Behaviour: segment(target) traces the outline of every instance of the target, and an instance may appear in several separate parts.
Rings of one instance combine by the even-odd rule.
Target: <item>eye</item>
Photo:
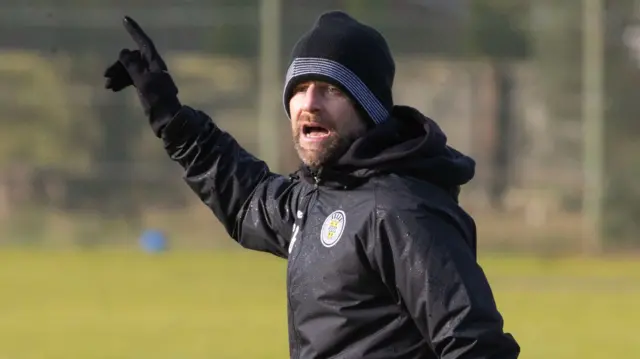
[[[293,90],[293,93],[296,94],[301,92],[305,92],[308,89],[309,85],[308,83],[298,84]]]
[[[343,95],[343,93],[338,87],[331,85],[329,85],[327,89],[327,92],[332,95],[341,96]]]

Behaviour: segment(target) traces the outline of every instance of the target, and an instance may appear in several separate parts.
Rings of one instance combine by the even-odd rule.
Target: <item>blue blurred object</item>
[[[143,250],[150,253],[155,253],[162,252],[167,250],[167,236],[162,232],[158,230],[147,230],[140,236],[140,244]]]

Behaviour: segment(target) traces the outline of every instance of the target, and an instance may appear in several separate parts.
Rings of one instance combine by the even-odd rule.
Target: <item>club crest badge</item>
[[[322,227],[321,232],[321,240],[322,244],[326,247],[332,247],[338,242],[342,235],[346,224],[346,216],[344,212],[340,210],[337,210],[330,214],[325,220]]]

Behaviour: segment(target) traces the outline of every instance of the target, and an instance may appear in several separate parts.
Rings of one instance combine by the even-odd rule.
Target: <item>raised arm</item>
[[[177,98],[178,90],[154,44],[134,20],[125,16],[124,26],[138,46],[138,50],[121,49],[118,60],[105,71],[106,88],[116,92],[133,85],[136,89],[145,113],[156,136],[163,140],[165,149],[171,158],[184,168],[186,182],[222,223],[231,237],[243,246],[250,249],[267,252],[286,258],[291,234],[301,190],[301,186],[297,181],[272,173],[264,162],[257,159],[242,148],[231,135],[219,129],[206,114],[181,104]]]
[[[218,128],[208,116],[185,105],[169,123],[163,132],[165,147],[170,157],[185,169],[184,177],[189,186],[212,211],[223,224],[229,234],[243,246],[250,249],[272,253],[285,258],[301,193],[301,185],[287,177],[272,173],[264,162],[256,158],[242,148],[232,136]]]

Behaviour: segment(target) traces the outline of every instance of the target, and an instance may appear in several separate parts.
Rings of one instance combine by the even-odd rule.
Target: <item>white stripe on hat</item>
[[[320,58],[296,58],[290,66],[286,74],[285,89],[290,81],[297,76],[313,74],[326,76],[336,81],[347,89],[359,103],[373,120],[377,124],[383,123],[387,118],[389,114],[387,110],[360,78],[347,68],[341,64],[331,60]],[[285,110],[288,106],[285,99]]]

